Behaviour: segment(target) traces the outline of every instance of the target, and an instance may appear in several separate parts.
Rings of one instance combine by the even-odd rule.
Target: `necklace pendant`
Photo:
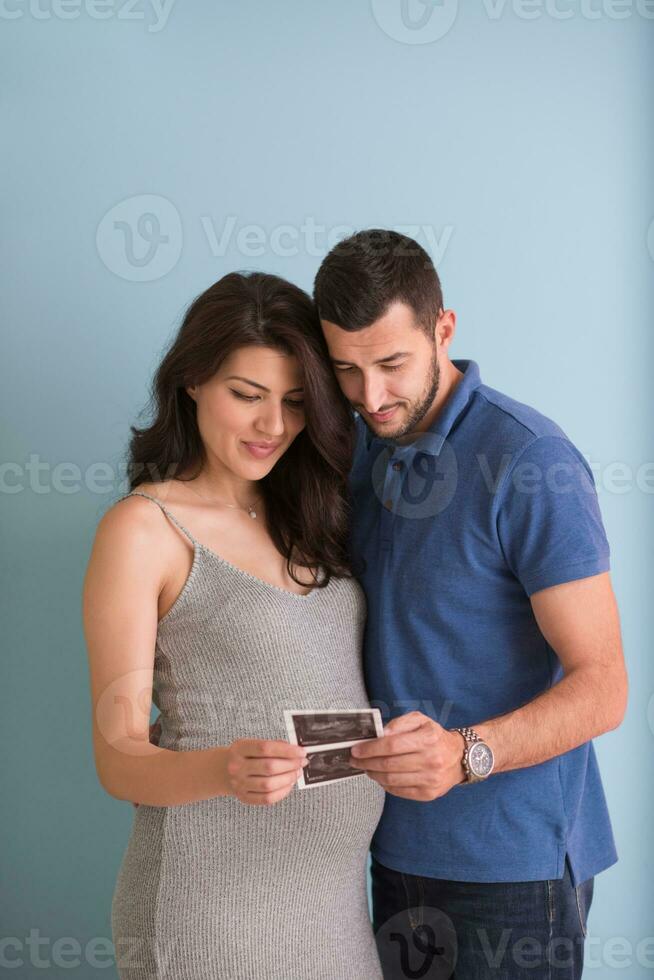
[[[248,511],[250,517],[253,519],[256,519],[257,515],[256,511],[252,508]]]

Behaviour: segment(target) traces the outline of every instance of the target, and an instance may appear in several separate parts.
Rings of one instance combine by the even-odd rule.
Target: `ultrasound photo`
[[[373,708],[366,712],[362,711],[340,712],[310,712],[304,713],[294,712],[293,716],[298,745],[307,746],[323,745],[329,743],[352,741],[377,737],[373,715]]]
[[[308,785],[313,785],[361,774],[362,770],[349,766],[350,748],[349,747],[313,752],[308,755],[309,761],[303,772],[304,781]]]
[[[308,765],[304,767],[297,784],[300,790],[354,776],[366,775],[363,770],[352,767],[349,763],[351,746],[358,742],[384,736],[380,710],[370,708],[333,711],[286,710],[284,715],[290,743],[307,747]]]

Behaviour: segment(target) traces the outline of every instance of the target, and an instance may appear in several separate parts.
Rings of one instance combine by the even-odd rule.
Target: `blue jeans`
[[[573,887],[567,858],[563,878],[543,881],[486,883],[458,882],[409,874],[387,868],[373,858],[371,868],[374,929],[385,980],[407,980],[415,977],[430,980],[581,980],[587,916],[592,901],[594,878]]]

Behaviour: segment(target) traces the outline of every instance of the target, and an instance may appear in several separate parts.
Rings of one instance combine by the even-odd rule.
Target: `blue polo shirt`
[[[551,687],[564,674],[557,656],[538,628],[528,597],[542,589],[609,570],[609,551],[591,471],[585,459],[556,424],[533,409],[483,384],[475,361],[454,360],[463,375],[429,430],[405,446],[375,437],[357,415],[358,440],[350,480],[354,509],[350,542],[355,571],[367,595],[368,611],[364,641],[364,672],[371,703],[381,709],[384,722],[412,710],[419,710],[447,728],[477,724],[520,707]],[[446,796],[429,802],[408,800],[389,794],[370,849],[377,860],[390,868],[423,876],[474,882],[523,881],[562,878],[567,854],[575,885],[613,864],[618,858],[593,745],[588,743],[544,763],[491,776],[480,784],[455,786]]]

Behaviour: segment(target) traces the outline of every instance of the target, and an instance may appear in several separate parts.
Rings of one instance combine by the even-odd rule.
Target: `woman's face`
[[[305,425],[303,378],[301,367],[296,357],[268,347],[248,346],[233,351],[225,360],[216,374],[205,383],[187,388],[188,393],[196,402],[199,431],[209,458],[213,457],[236,475],[247,480],[258,480],[267,475]]]

